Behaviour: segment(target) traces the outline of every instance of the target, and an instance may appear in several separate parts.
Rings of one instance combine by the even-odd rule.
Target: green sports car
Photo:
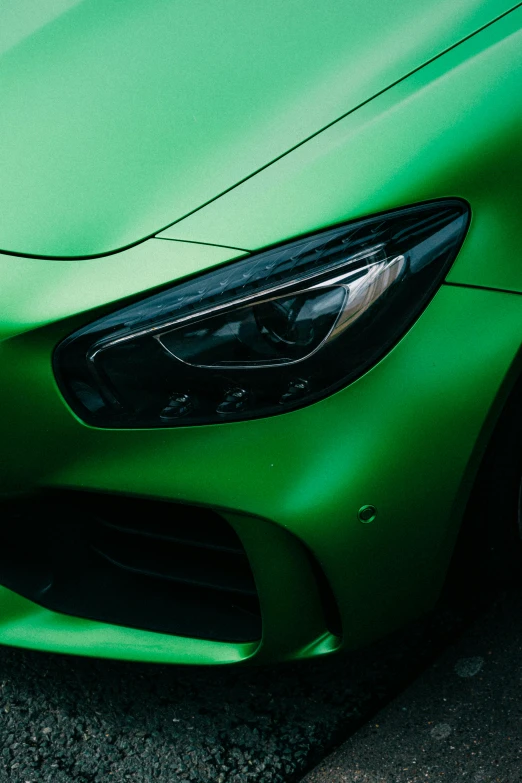
[[[517,518],[522,460],[522,7],[509,0],[262,0],[0,0],[0,404],[1,450],[0,643],[43,650],[149,661],[213,664],[303,659],[365,644],[429,610],[441,592],[464,517],[472,540],[484,535],[508,567],[518,568]]]

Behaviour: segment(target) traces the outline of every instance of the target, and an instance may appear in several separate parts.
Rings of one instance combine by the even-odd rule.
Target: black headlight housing
[[[445,199],[351,222],[247,257],[181,283],[102,318],[72,334],[56,348],[54,362],[58,383],[77,416],[93,426],[117,428],[167,427],[236,421],[278,414],[313,403],[353,381],[387,352],[417,317],[443,279],[460,248],[469,223],[469,206],[459,199]]]

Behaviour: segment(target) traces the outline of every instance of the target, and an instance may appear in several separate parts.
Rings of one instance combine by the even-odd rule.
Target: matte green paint
[[[0,0],[0,250],[26,254],[69,257],[99,254],[118,249],[150,236],[252,173],[513,6],[513,0],[403,0],[391,3],[386,0],[218,0],[58,0]]]
[[[454,282],[493,287],[522,292],[520,214],[522,198],[522,8],[518,9],[430,64],[219,199],[166,231],[162,236],[219,243],[255,249],[343,221],[399,206],[445,196],[460,196],[469,201],[476,219],[463,251],[447,278]]]
[[[0,601],[2,609],[0,624],[1,643],[8,645],[22,646],[26,648],[100,657],[114,657],[122,659],[142,659],[157,663],[178,663],[223,664],[236,663],[246,660],[255,653],[257,644],[229,644],[193,639],[189,640],[158,633],[146,633],[129,628],[109,625],[81,618],[75,618],[46,610],[5,588],[0,586]]]
[[[259,587],[264,613],[264,637],[252,660],[270,660],[305,656],[335,649],[339,644],[328,634],[320,614],[315,587],[303,555],[301,541],[317,555],[335,590],[344,620],[344,648],[362,644],[426,610],[438,595],[469,488],[470,480],[493,422],[487,417],[496,412],[507,390],[505,381],[512,367],[520,372],[519,348],[522,329],[522,296],[444,285],[422,317],[391,353],[356,383],[320,403],[280,417],[224,425],[166,430],[114,431],[89,428],[73,418],[54,384],[49,356],[57,339],[69,330],[71,321],[62,321],[4,341],[0,354],[2,365],[10,369],[9,381],[0,388],[1,424],[0,442],[10,445],[2,474],[2,491],[12,493],[47,486],[126,492],[235,509],[229,516],[245,543]],[[188,648],[191,662],[224,661],[221,645],[174,641],[168,655],[161,636],[157,650],[149,632],[118,633],[112,628],[83,637],[77,620],[60,619],[60,634],[54,613],[34,610],[5,616],[6,636],[0,620],[0,641],[32,646],[37,642],[41,648],[107,655],[186,662]],[[363,526],[357,517],[358,509],[369,501],[380,510],[375,523]],[[248,656],[234,645],[229,659]]]
[[[503,402],[522,366],[521,195],[521,11],[514,11],[170,230],[167,239],[153,239],[114,255],[71,263],[0,255],[0,495],[23,495],[48,486],[134,494],[213,506],[225,514],[242,539],[254,570],[263,613],[263,638],[259,644],[236,645],[167,636],[58,615],[0,588],[0,643],[65,652],[143,660],[217,664],[302,658],[355,647],[389,631],[430,607],[439,593],[475,473]],[[341,220],[448,194],[466,197],[474,210],[470,232],[447,280],[428,307],[396,347],[358,381],[315,405],[278,417],[213,426],[133,431],[100,430],[83,425],[71,412],[57,389],[50,363],[54,347],[67,334],[122,301],[241,256],[237,246],[252,249]],[[357,58],[332,42],[332,54],[319,35],[316,50],[305,49],[301,36],[312,35],[301,18],[294,31],[304,53],[299,67],[268,91],[276,65],[260,65],[273,45],[259,27],[258,71],[267,79],[234,104],[217,98],[207,111],[216,136],[194,137],[194,148],[202,161],[196,177],[190,159],[175,184],[172,176],[182,144],[169,156],[144,131],[146,117],[164,121],[155,81],[171,30],[167,15],[177,9],[188,49],[189,4],[152,2],[143,40],[159,27],[159,10],[168,29],[158,37],[157,51],[136,45],[137,62],[128,62],[137,92],[122,83],[124,70],[107,71],[100,85],[96,62],[89,81],[87,41],[120,55],[118,32],[127,46],[132,29],[137,37],[141,4],[106,2],[104,17],[96,0],[72,3],[40,5],[65,11],[24,38],[24,24],[12,13],[10,48],[0,62],[0,73],[18,73],[27,96],[38,82],[33,64],[46,62],[41,103],[10,96],[21,123],[33,107],[42,133],[41,154],[25,143],[36,138],[32,124],[13,142],[20,178],[8,183],[18,208],[1,212],[0,233],[34,253],[81,255],[88,248],[111,249],[157,229],[162,209],[171,221],[183,203],[218,195],[224,171],[237,178],[251,149],[272,157],[289,145],[291,116],[307,89],[330,89],[325,74],[352,68],[367,97],[406,63],[398,57],[398,36],[419,63],[434,48],[504,8],[499,2],[453,5],[452,11],[464,14],[449,26],[450,4],[415,3],[425,22],[412,37],[413,4],[402,3],[388,39],[381,24],[370,25],[370,13],[387,14],[388,4],[367,4],[366,26],[350,39],[368,53]],[[318,558],[335,592],[343,622],[343,641],[328,634],[306,549]],[[327,123],[327,102],[334,114],[357,102],[358,80],[324,98],[310,122]],[[76,96],[79,83],[92,101],[66,117],[62,96]],[[152,77],[149,112],[139,112],[133,129],[128,122],[131,102],[141,111],[146,78]],[[176,117],[189,77],[178,89],[165,77],[173,103],[164,116]],[[48,154],[53,145],[78,172],[52,168]],[[102,130],[101,113],[117,86],[122,98]],[[213,76],[200,73],[203,104],[212,99]],[[357,512],[369,504],[379,511],[371,524],[362,524]],[[73,118],[90,115],[94,123],[77,124],[78,149],[71,145]],[[110,152],[119,138],[130,170]],[[318,81],[308,83],[306,57],[312,58]],[[221,141],[235,123],[229,150]],[[108,169],[122,173],[122,182],[109,178]],[[252,9],[270,28],[269,14]],[[248,5],[241,4],[244,36]],[[274,15],[293,4],[273,4]],[[204,6],[194,2],[194,20]],[[240,8],[227,0],[219,7]]]

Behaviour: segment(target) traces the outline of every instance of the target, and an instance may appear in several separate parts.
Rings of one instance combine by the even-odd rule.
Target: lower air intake
[[[80,492],[66,492],[38,498],[32,503],[11,505],[3,511],[0,532],[0,583],[43,606],[58,612],[141,629],[196,638],[233,642],[255,641],[261,638],[261,619],[256,587],[247,557],[240,540],[229,523],[213,510],[179,504]]]

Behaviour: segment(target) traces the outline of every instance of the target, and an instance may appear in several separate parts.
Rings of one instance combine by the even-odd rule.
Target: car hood
[[[76,258],[108,254],[143,240],[211,200],[485,24],[514,5],[500,0],[397,0],[283,0],[248,2],[244,0],[125,0],[0,0],[0,251],[51,258]]]

